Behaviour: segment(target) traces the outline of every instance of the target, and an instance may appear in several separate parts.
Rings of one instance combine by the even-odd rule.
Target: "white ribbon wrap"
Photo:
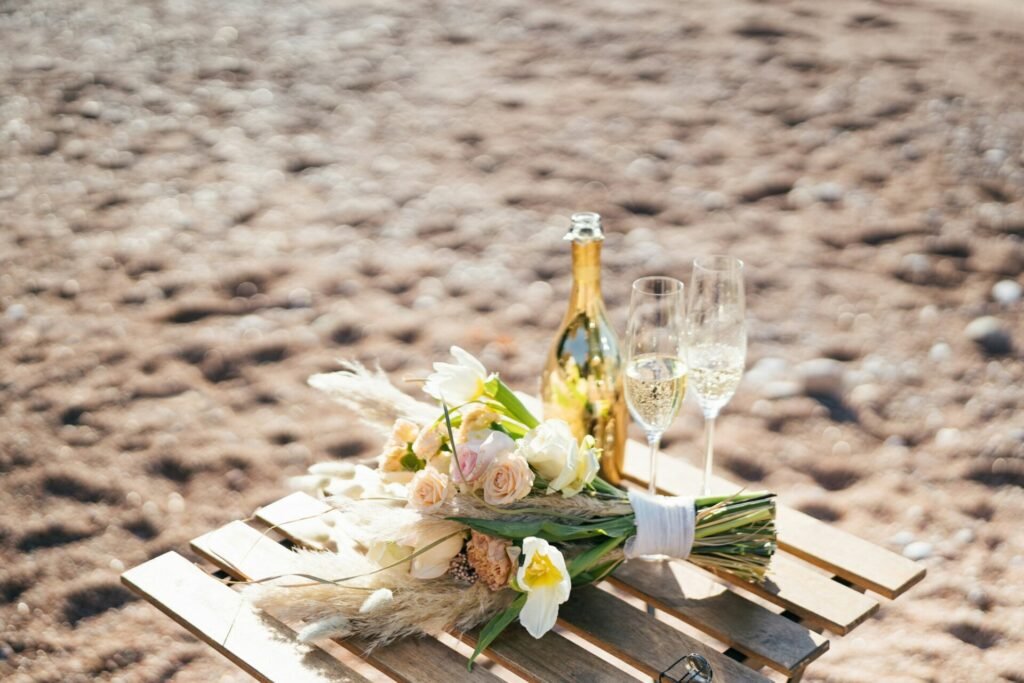
[[[626,541],[624,552],[627,559],[651,555],[664,555],[679,559],[686,559],[690,553],[694,539],[695,525],[695,506],[693,497],[675,497],[655,495],[634,491],[630,491],[628,495],[635,514],[637,533]]]

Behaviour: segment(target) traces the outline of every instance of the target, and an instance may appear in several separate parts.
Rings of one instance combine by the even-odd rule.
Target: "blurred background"
[[[444,2],[104,0],[73,2],[0,2],[0,677],[13,681],[245,680],[241,672],[119,586],[118,573],[284,494],[286,478],[321,460],[375,455],[382,441],[304,383],[344,357],[379,363],[396,378],[419,376],[454,343],[469,349],[519,390],[534,391],[569,291],[568,214],[589,209],[605,217],[604,293],[621,335],[631,280],[652,273],[687,278],[693,256],[724,251],[746,260],[750,334],[748,374],[718,426],[716,466],[728,477],[777,491],[788,504],[925,564],[929,577],[810,667],[809,681],[1024,681],[1024,318],[1024,4],[1016,1],[890,0]],[[701,417],[690,401],[664,441],[671,456],[700,462]]]

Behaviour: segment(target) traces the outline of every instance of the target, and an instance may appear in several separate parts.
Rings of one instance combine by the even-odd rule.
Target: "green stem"
[[[520,422],[529,429],[539,426],[539,422],[530,412],[514,393],[499,377],[495,376],[492,380],[488,381],[486,386],[489,395],[504,406],[509,415]]]

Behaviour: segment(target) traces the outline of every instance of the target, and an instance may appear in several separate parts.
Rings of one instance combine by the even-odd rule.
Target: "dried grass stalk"
[[[393,385],[386,375],[379,367],[373,372],[357,361],[342,361],[343,370],[337,372],[316,374],[308,378],[309,385],[326,393],[339,403],[355,413],[361,421],[385,434],[389,434],[394,423],[399,418],[405,418],[419,424],[431,423],[437,416],[437,409],[407,395]]]

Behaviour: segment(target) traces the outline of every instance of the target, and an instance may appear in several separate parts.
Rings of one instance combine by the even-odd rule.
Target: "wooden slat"
[[[293,631],[277,620],[255,612],[246,605],[238,593],[210,576],[175,552],[168,552],[122,574],[123,583],[258,680],[286,683],[320,683],[339,682],[362,683],[367,680],[319,648],[299,643]]]
[[[779,503],[776,510],[779,532],[779,547],[852,583],[889,598],[896,598],[924,578],[926,569],[903,557],[849,533]],[[661,454],[659,462],[659,490],[678,495],[695,493],[701,482],[702,473],[690,464],[666,454]],[[646,486],[649,473],[649,454],[646,446],[631,440],[627,445],[625,467],[628,479]],[[725,492],[738,490],[742,486],[717,476],[713,478],[714,491]]]
[[[486,651],[488,656],[527,680],[539,683],[571,683],[579,681],[598,683],[619,683],[634,682],[636,679],[555,632],[549,632],[540,639],[534,639],[518,623],[507,627]],[[480,629],[467,633],[456,633],[452,634],[475,648]]]
[[[829,643],[826,638],[729,590],[684,562],[654,562],[634,561],[623,564],[611,578],[612,583],[707,633],[716,639],[786,675],[793,675],[826,651]]]
[[[714,679],[736,683],[754,682],[763,683],[769,679],[701,642],[652,617],[593,585],[573,590],[572,596],[559,609],[559,623],[591,642],[609,651],[630,664],[656,679],[659,673],[669,667],[680,657],[689,653],[699,653],[709,661],[714,672]]]
[[[369,642],[359,638],[351,638],[337,641],[343,646],[367,660],[372,665],[396,679],[410,683],[432,683],[445,680],[457,680],[495,682],[501,679],[478,665],[471,673],[466,670],[466,658],[432,637],[404,638],[385,646],[369,650]],[[234,522],[193,540],[191,545],[195,551],[237,578],[256,580],[293,571],[291,552],[260,532],[241,522]]]

